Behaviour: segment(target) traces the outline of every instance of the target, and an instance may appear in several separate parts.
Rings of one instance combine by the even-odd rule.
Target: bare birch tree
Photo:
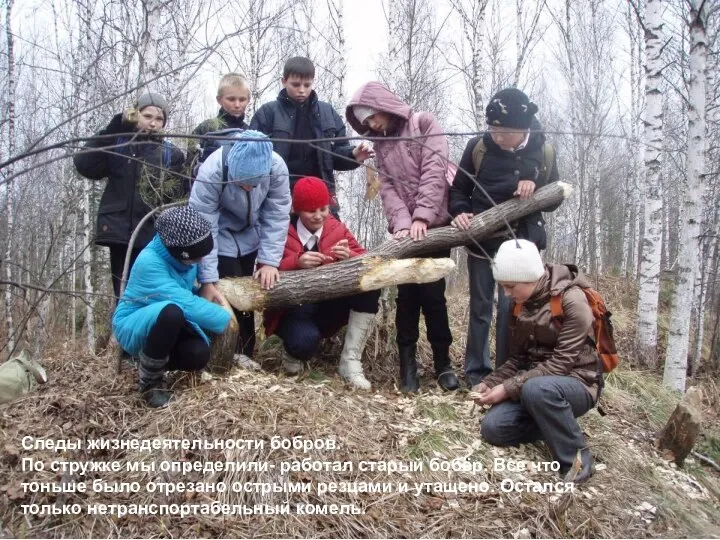
[[[662,2],[658,0],[646,0],[645,9],[645,109],[644,116],[645,174],[644,233],[640,258],[637,335],[636,346],[640,362],[653,367],[658,365],[656,354],[657,340],[657,317],[660,275],[660,264],[662,241],[662,200],[660,179],[662,142],[662,57],[663,35]]]
[[[706,123],[705,119],[707,43],[706,36],[707,13],[705,0],[687,0],[689,14],[687,16],[690,38],[689,65],[688,141],[687,148],[687,187],[682,206],[682,217],[677,268],[677,280],[673,297],[671,317],[663,380],[664,385],[684,392],[687,370],[691,311],[696,274],[699,263],[700,222],[702,210],[703,181],[705,170]]]

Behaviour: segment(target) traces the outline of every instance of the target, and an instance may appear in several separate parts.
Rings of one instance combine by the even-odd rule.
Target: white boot
[[[351,384],[357,388],[367,390],[371,389],[371,384],[364,376],[361,360],[364,349],[369,336],[374,326],[375,314],[358,312],[351,310],[349,314],[349,320],[345,337],[344,346],[340,358],[338,370],[339,374]]]
[[[298,375],[303,371],[304,367],[304,362],[291,356],[283,347],[282,352],[282,367],[284,371],[287,375]]]

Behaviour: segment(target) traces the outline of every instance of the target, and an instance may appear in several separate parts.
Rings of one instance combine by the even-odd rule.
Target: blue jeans
[[[477,384],[486,376],[492,372],[490,357],[489,335],[491,324],[496,284],[492,272],[490,261],[473,256],[468,254],[468,267],[470,287],[470,309],[465,361],[465,377],[469,384],[473,385]],[[498,286],[498,308],[495,333],[496,339],[495,364],[496,368],[501,366],[507,358],[509,349],[509,336],[510,300]]]

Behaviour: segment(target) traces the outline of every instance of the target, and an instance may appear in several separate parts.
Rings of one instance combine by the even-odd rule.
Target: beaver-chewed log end
[[[360,287],[362,291],[374,290],[393,285],[408,283],[427,283],[437,281],[452,272],[456,266],[453,260],[449,258],[412,258],[408,259],[394,259],[380,262],[366,273],[360,277]]]

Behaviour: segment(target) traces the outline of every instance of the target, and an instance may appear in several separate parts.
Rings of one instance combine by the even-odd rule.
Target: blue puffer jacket
[[[290,217],[291,200],[287,167],[279,155],[273,152],[270,175],[262,178],[251,191],[246,191],[240,185],[231,182],[223,185],[222,149],[218,149],[207,158],[200,167],[190,195],[189,204],[211,224],[214,243],[213,251],[200,262],[198,273],[200,283],[213,283],[219,280],[217,256],[237,257],[258,250],[257,263],[278,267],[282,258]]]
[[[209,339],[205,331],[217,333],[223,332],[230,320],[230,315],[225,309],[196,295],[193,290],[197,274],[197,265],[188,266],[173,258],[156,234],[152,241],[142,250],[132,269],[127,287],[113,316],[113,331],[118,342],[124,350],[133,355],[137,355],[143,348],[148,335],[155,323],[161,310],[171,303],[180,306],[186,319],[198,334],[209,344]]]

